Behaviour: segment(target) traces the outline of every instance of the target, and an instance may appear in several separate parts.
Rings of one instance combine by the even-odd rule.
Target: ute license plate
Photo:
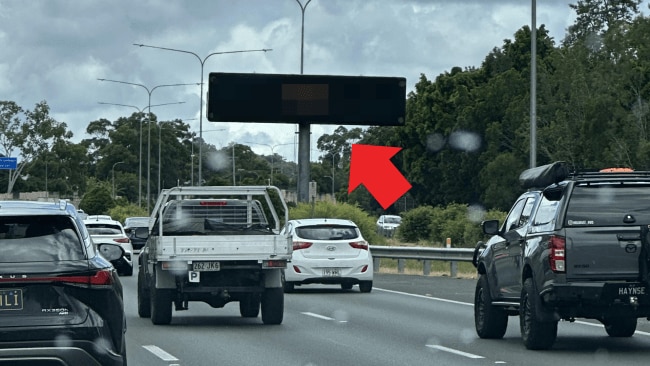
[[[193,271],[199,271],[197,272],[207,271],[205,272],[212,271],[220,271],[220,262],[214,261],[205,261],[201,262],[192,262],[192,265]]]
[[[340,268],[323,268],[323,277],[340,277],[341,275],[341,273]]]
[[[23,296],[22,289],[0,289],[0,311],[9,310],[23,310]]]
[[[616,295],[621,296],[636,296],[645,295],[648,293],[646,287],[642,285],[622,285],[618,287]]]

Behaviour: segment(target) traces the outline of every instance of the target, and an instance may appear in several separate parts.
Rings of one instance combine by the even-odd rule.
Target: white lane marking
[[[472,303],[468,303],[452,300],[441,298],[436,298],[436,297],[413,294],[397,291],[389,290],[375,287],[372,289],[391,293],[405,295],[419,298],[435,300],[443,302],[446,302],[455,304],[473,306],[473,304]]]
[[[463,305],[473,306],[473,303],[468,303],[457,301],[447,299],[421,295],[402,292],[373,287],[373,290],[383,291],[385,292],[403,295],[419,298],[427,299]],[[604,328],[602,324],[593,323],[582,321],[574,321],[579,324],[592,326]],[[637,330],[635,333],[636,334],[647,336],[650,336],[650,332],[646,332]]]
[[[154,345],[143,345],[142,347],[144,348],[150,352],[164,361],[179,361],[179,359],[168,353],[162,349]]]
[[[340,323],[347,323],[347,320],[338,320],[334,318],[329,317],[322,315],[310,312],[301,312],[301,314],[313,317],[324,320],[332,321],[336,321]]]
[[[426,347],[432,348],[451,353],[469,358],[476,359],[481,359],[485,357],[469,353],[454,349],[438,345],[426,345]]]

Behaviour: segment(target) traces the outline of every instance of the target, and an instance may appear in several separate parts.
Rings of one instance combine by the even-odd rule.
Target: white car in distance
[[[371,292],[373,283],[373,262],[368,243],[363,237],[357,225],[350,220],[323,218],[289,220],[281,232],[291,235],[293,242],[293,250],[292,259],[285,271],[285,280],[284,284],[285,292],[291,292],[298,286],[309,284],[331,284],[340,285],[342,289],[349,290],[355,285],[359,285],[360,292],[366,293]]]

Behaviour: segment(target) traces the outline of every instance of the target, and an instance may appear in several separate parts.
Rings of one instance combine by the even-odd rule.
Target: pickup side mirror
[[[148,228],[144,227],[138,227],[140,228],[136,228],[134,234],[136,238],[145,239],[147,239],[149,236],[149,232]]]
[[[490,235],[498,235],[499,233],[499,221],[497,220],[485,220],[487,221],[483,221],[481,225],[483,233]]]

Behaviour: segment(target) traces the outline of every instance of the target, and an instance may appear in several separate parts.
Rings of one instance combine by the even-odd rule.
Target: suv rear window
[[[618,184],[606,184],[576,185],[569,201],[565,220],[567,226],[619,226],[625,224],[623,220],[626,215],[632,215],[634,222],[628,222],[632,225],[650,222],[650,184]]]
[[[66,216],[56,216],[41,215],[37,216],[6,216],[0,217],[0,250],[2,254],[0,258],[0,263],[19,262],[42,262],[80,260],[85,258],[82,242],[78,236],[71,218]]]
[[[358,238],[358,233],[356,227],[352,226],[330,225],[320,225],[316,226],[307,226],[297,227],[295,231],[300,238],[312,240],[349,240]]]

